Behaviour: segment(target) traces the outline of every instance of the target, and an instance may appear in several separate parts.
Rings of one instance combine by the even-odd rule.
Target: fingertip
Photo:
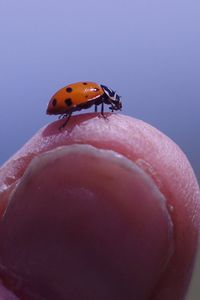
[[[173,252],[173,227],[165,199],[156,186],[151,178],[144,173],[137,165],[123,156],[109,150],[103,150],[87,145],[72,145],[60,147],[40,155],[31,162],[22,179],[12,196],[0,229],[0,238],[2,242],[0,249],[1,264],[5,264],[10,273],[1,273],[7,282],[13,282],[12,274],[18,274],[20,281],[14,287],[16,294],[21,296],[25,287],[27,293],[24,297],[35,293],[45,298],[52,299],[57,299],[59,294],[68,295],[71,299],[87,298],[104,299],[131,299],[135,297],[142,300],[148,298],[166,266]],[[18,252],[17,265],[15,265],[16,255],[13,248]],[[60,289],[51,288],[52,283]],[[51,269],[55,271],[50,274]]]
[[[124,115],[110,114],[107,121],[92,114],[84,114],[86,115],[75,116],[70,119],[70,122],[62,132],[58,130],[59,126],[63,121],[61,120],[53,123],[42,129],[13,157],[3,167],[0,172],[1,182],[8,187],[20,180],[33,157],[64,145],[72,145],[76,144],[91,145],[98,149],[112,150],[122,155],[132,161],[150,177],[166,200],[173,225],[174,235],[174,252],[166,267],[165,271],[162,275],[156,287],[153,299],[160,300],[173,300],[182,299],[189,284],[190,280],[199,238],[200,210],[200,197],[198,184],[193,171],[186,157],[177,145],[166,136],[150,125],[143,122]]]

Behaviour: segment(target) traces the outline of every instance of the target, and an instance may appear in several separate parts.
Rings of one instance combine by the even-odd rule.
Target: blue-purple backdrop
[[[119,94],[123,96],[124,107],[123,112],[130,115],[148,122],[170,136],[183,150],[187,155],[200,180],[200,164],[199,160],[200,146],[200,19],[200,2],[196,0],[191,1],[179,0],[120,0],[114,1],[104,0],[98,1],[90,0],[78,1],[50,0],[46,1],[36,0],[0,0],[0,140],[0,165],[7,159],[42,126],[56,118],[45,116],[46,105],[52,93],[64,85],[81,80],[90,80],[103,83],[117,90]]]

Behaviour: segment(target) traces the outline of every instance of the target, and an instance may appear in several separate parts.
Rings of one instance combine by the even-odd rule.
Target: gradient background
[[[0,131],[0,165],[6,160],[30,138],[40,127],[56,119],[45,115],[46,106],[51,96],[56,90],[69,83],[84,80],[96,81],[109,86],[121,95],[123,100],[123,113],[130,115],[143,120],[158,128],[174,140],[187,155],[200,182],[200,83],[200,0],[194,0],[104,0],[98,1],[86,0],[82,1],[46,0],[0,0]]]

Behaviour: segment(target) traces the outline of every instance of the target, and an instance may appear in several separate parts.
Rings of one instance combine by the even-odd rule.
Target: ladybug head
[[[122,108],[122,102],[120,101],[120,97],[116,92],[109,88],[103,85],[101,85],[102,88],[105,94],[111,101],[113,105],[110,108],[111,110],[115,109],[113,110],[121,110]]]

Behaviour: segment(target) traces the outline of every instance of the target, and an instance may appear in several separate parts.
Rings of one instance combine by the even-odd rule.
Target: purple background
[[[200,19],[200,1],[168,0],[139,0],[97,1],[91,0],[77,1],[51,0],[47,1],[35,0],[0,0],[0,7],[0,118],[0,165],[21,146],[42,126],[56,119],[45,115],[46,105],[50,97],[56,90],[69,83],[84,80],[96,81],[117,90],[123,99],[123,113],[130,115],[143,120],[158,128],[169,136],[181,147],[188,157],[199,179],[200,179],[200,164],[199,160],[200,146]]]

